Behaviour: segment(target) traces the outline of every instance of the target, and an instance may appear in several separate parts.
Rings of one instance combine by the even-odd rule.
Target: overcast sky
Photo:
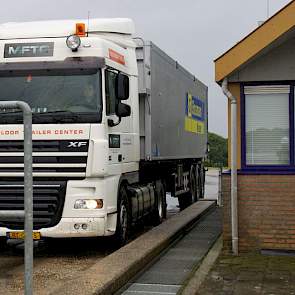
[[[151,40],[175,59],[209,87],[209,130],[227,137],[227,110],[226,99],[214,81],[214,67],[213,60],[251,31],[257,27],[257,22],[267,18],[267,0],[156,0],[104,0],[52,0],[48,1],[42,0],[15,0],[13,1],[3,1],[1,8],[0,22],[52,19],[87,18],[87,12],[91,11],[91,17],[131,17],[135,22],[137,35]],[[288,0],[269,0],[270,16],[291,1]]]

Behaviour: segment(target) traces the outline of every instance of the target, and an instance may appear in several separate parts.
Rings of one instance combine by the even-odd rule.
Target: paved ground
[[[88,240],[58,241],[51,245],[47,245],[35,249],[34,266],[34,294],[46,294],[50,286],[54,286],[57,282],[63,281],[71,278],[75,276],[77,272],[85,270],[96,262],[112,252],[111,247],[105,240],[101,239],[93,240]],[[0,294],[10,295],[19,294],[23,294],[23,273],[24,269],[23,260],[23,251],[12,248],[0,254]]]
[[[203,283],[195,295],[250,295],[254,294],[269,295],[295,295],[295,257],[279,256],[245,255],[239,257],[225,256],[220,256]]]

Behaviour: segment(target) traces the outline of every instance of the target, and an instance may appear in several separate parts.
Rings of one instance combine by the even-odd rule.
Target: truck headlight
[[[81,40],[79,36],[75,35],[71,35],[67,37],[66,43],[68,47],[69,48],[73,51],[77,51],[81,44]]]
[[[74,209],[101,209],[103,206],[103,200],[101,199],[79,199],[81,200],[76,200],[74,205]]]

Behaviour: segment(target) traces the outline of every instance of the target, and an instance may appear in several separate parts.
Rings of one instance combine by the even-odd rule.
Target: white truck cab
[[[68,20],[2,24],[0,28],[0,71],[0,100],[21,100],[29,103],[33,113],[34,229],[37,238],[91,237],[115,235],[120,244],[125,244],[132,224],[148,215],[158,224],[165,216],[166,204],[165,193],[168,188],[186,205],[198,199],[202,193],[202,160],[206,152],[203,147],[201,153],[161,157],[159,151],[154,152],[153,135],[149,136],[152,112],[148,110],[150,95],[148,84],[151,76],[145,60],[147,54],[144,43],[141,48],[133,38],[134,30],[133,22],[128,19],[91,19],[87,20]],[[0,115],[0,210],[23,210],[23,131],[21,114],[15,110],[1,110]],[[206,145],[207,88],[200,81],[195,89],[202,89],[202,97],[195,100],[184,92],[182,98],[201,106],[202,132],[186,131],[193,140],[201,136],[202,145]],[[0,237],[18,238],[23,230],[23,220],[0,220]],[[139,90],[139,62],[141,62],[145,91]],[[143,49],[143,58],[138,58],[138,49]],[[187,93],[195,91],[193,87],[188,86]],[[170,85],[168,80],[162,87]],[[197,81],[190,79],[191,84]]]

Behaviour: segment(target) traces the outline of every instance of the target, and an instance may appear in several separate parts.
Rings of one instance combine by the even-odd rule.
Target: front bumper
[[[59,223],[55,226],[50,228],[45,228],[35,231],[41,233],[41,238],[58,238],[89,237],[93,237],[110,235],[114,234],[114,231],[108,230],[106,229],[107,223],[107,217],[101,217],[99,218],[62,218]],[[15,230],[10,230],[2,227],[0,230],[0,236],[6,236],[6,232],[12,232]],[[75,224],[78,224],[80,226],[79,229],[75,229]],[[82,224],[87,225],[87,228],[85,229],[82,228]]]
[[[113,176],[100,179],[69,180],[67,183],[63,209],[61,218],[57,224],[50,227],[37,227],[35,231],[41,233],[41,237],[47,238],[61,238],[109,236],[114,234],[116,229],[117,217],[116,209],[117,205],[117,184],[119,180],[119,176]],[[104,200],[104,207],[101,209],[74,209],[75,201],[79,199],[97,199],[99,198]],[[4,224],[0,229],[0,236],[6,236],[6,232],[18,231],[24,228],[12,230],[9,226]],[[80,225],[79,229],[75,229],[75,223]],[[86,229],[81,226],[84,224],[88,225]]]

